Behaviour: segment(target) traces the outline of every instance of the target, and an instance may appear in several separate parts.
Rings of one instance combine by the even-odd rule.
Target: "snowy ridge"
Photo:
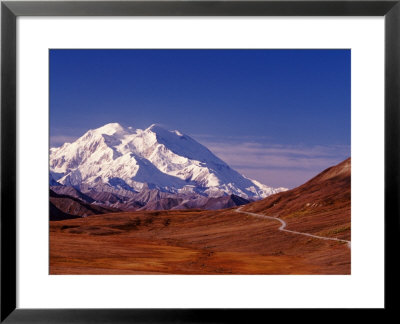
[[[78,188],[84,191],[91,190],[109,192],[132,191],[140,192],[144,188],[155,189],[172,193],[179,193],[192,192],[211,197],[234,194],[241,197],[257,199],[266,197],[275,193],[286,190],[285,188],[272,188],[243,176],[231,168],[204,146],[188,136],[178,131],[169,131],[158,125],[153,124],[145,130],[126,128],[117,123],[111,123],[87,132],[73,143],[66,143],[60,147],[50,149],[50,177],[52,186],[57,183]]]

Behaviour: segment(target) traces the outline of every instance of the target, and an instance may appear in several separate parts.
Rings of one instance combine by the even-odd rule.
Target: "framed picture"
[[[398,244],[399,111],[400,4],[396,1],[92,1],[3,1],[1,7],[1,87],[1,320],[7,322],[233,322],[264,313],[271,308],[368,308],[395,309],[393,294],[399,286],[394,261]]]

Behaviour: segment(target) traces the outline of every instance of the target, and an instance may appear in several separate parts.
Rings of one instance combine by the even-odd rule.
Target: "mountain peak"
[[[336,165],[329,168],[325,170],[318,175],[309,181],[315,181],[313,182],[320,181],[324,181],[337,177],[350,177],[351,173],[351,159],[350,157]]]
[[[163,142],[164,141],[172,142],[172,143],[178,139],[176,138],[180,138],[184,136],[182,133],[176,130],[172,131],[163,127],[162,125],[158,124],[151,124],[145,131],[154,133],[157,137],[159,141]],[[162,143],[165,144],[167,143]]]
[[[100,134],[112,135],[118,132],[122,132],[125,130],[119,123],[115,122],[113,123],[109,123],[103,126],[96,129],[94,130],[97,132],[102,133]]]
[[[147,131],[151,131],[155,133],[160,132],[167,132],[169,131],[160,124],[154,123],[155,124],[151,124],[146,130]]]
[[[99,188],[100,191],[121,190],[141,191],[145,184],[149,187],[172,193],[194,191],[206,196],[215,196],[225,194],[233,194],[247,198],[260,198],[276,192],[280,191],[244,177],[230,167],[204,146],[189,136],[183,134],[177,130],[171,131],[158,124],[152,124],[145,130],[126,128],[115,122],[87,132],[75,142],[50,151],[50,168],[51,172],[60,174],[58,183],[66,185],[70,184],[78,187]]]

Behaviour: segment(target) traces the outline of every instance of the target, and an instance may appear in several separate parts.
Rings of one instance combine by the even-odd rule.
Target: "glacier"
[[[121,126],[119,123],[109,123],[99,128],[90,130],[72,143],[66,143],[59,147],[50,149],[50,183],[53,187],[56,184],[73,187],[83,192],[90,190],[122,194],[126,192],[140,192],[145,189],[155,189],[170,193],[194,193],[209,197],[217,197],[233,194],[248,199],[260,199],[288,189],[284,188],[273,188],[246,177],[233,169],[204,146],[189,136],[177,130],[170,131],[159,125],[154,124],[144,130]]]

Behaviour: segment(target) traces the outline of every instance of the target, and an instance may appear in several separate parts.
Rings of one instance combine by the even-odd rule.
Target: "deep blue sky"
[[[80,136],[89,129],[99,127],[112,121],[136,128],[145,128],[154,123],[159,123],[170,129],[177,129],[193,137],[208,146],[236,169],[267,184],[293,186],[300,184],[315,173],[339,161],[350,155],[350,50],[50,50],[50,125],[51,145],[56,146]],[[234,148],[244,148],[238,154],[257,154],[257,162],[262,158],[273,160],[271,147],[279,148],[278,155],[290,148],[292,154],[286,157],[288,164],[266,163],[266,168],[252,167],[250,158],[247,166],[235,160]],[[315,164],[315,148],[321,148],[325,153],[318,152],[319,163]],[[322,162],[321,156],[325,156],[328,149],[330,158]],[[247,149],[255,146],[259,148],[256,153]],[[231,145],[232,153],[225,151]]]

